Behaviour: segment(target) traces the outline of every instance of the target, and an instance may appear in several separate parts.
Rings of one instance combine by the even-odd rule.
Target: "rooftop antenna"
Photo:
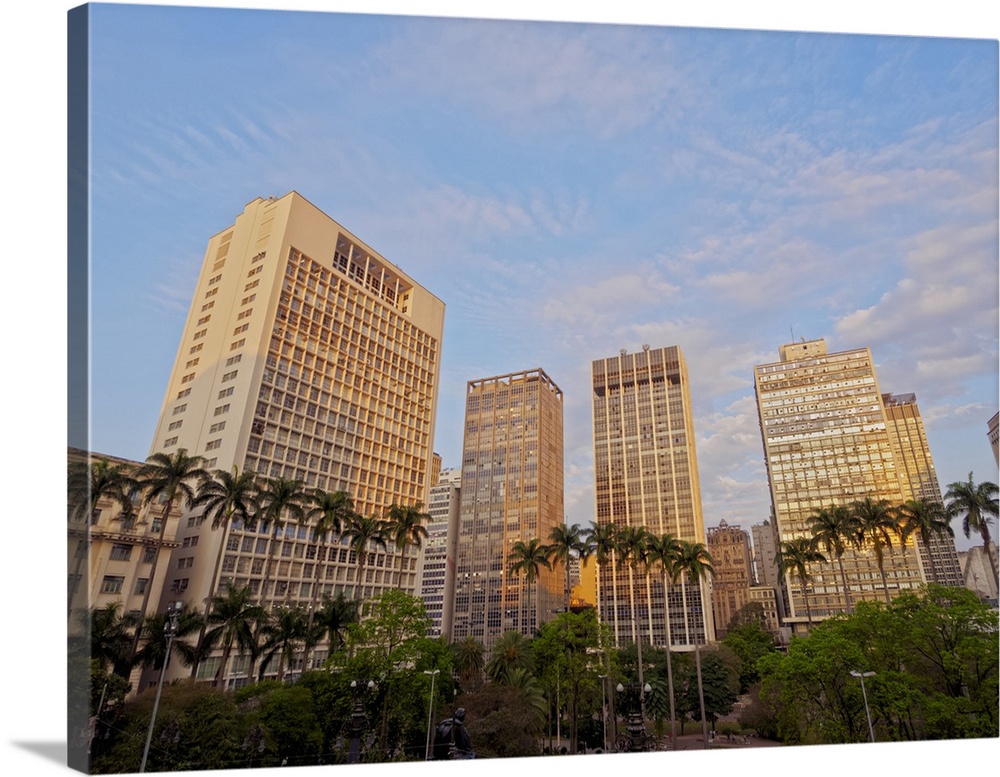
[[[794,334],[793,329],[791,323],[789,326],[790,331],[791,341],[794,342]]]

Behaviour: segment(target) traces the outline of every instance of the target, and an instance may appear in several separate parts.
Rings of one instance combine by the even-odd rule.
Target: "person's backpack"
[[[434,760],[449,760],[450,752],[452,745],[452,731],[453,723],[452,719],[445,719],[437,727],[435,733],[433,749],[433,756]]]

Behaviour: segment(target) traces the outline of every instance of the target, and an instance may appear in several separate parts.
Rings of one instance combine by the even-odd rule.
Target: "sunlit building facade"
[[[779,543],[799,537],[812,538],[808,517],[816,510],[850,503],[869,497],[897,506],[910,496],[910,487],[896,453],[870,350],[864,347],[828,354],[824,339],[789,343],[779,348],[780,361],[754,367],[754,377],[762,438]],[[785,576],[790,608],[785,623],[800,631],[807,619],[804,595],[808,595],[812,617],[818,620],[843,611],[847,608],[836,562],[811,564],[809,585],[805,593],[797,577]],[[883,584],[872,547],[866,546],[860,550],[848,549],[842,558],[852,601],[883,598]],[[920,585],[924,580],[911,537],[905,550],[897,545],[883,554],[889,596]]]
[[[390,505],[426,504],[433,467],[432,449],[439,377],[444,304],[414,280],[297,193],[251,201],[233,223],[210,238],[150,449],[170,455],[181,448],[206,458],[209,468],[248,470],[267,477],[295,478],[311,488],[348,492],[358,513],[381,516]],[[391,542],[388,551],[375,549],[359,581],[355,556],[337,536],[329,546],[316,540],[308,526],[286,523],[272,548],[269,525],[237,522],[215,531],[198,513],[184,513],[161,602],[184,601],[203,609],[212,593],[246,585],[265,607],[283,604],[309,606],[329,594],[368,599],[392,587],[416,593],[416,550],[408,547],[398,583],[399,559]],[[275,559],[266,590],[262,587],[268,558]],[[216,669],[212,660],[203,662],[202,676],[211,677]],[[326,658],[323,649],[311,653],[316,663]],[[224,549],[219,570],[215,563],[220,547]]]
[[[595,470],[595,514],[597,523],[641,527],[658,536],[668,533],[681,540],[700,543],[707,541],[703,520],[687,366],[679,347],[644,348],[639,353],[627,353],[592,361],[592,387]],[[601,620],[610,625],[617,641],[636,641],[641,633],[644,643],[665,646],[668,608],[672,645],[680,648],[715,639],[709,592],[709,580],[693,586],[684,576],[675,584],[667,584],[666,597],[661,575],[634,572],[629,565],[610,564],[598,569],[598,610]],[[632,617],[633,590],[636,618]]]
[[[419,595],[424,603],[426,612],[431,621],[430,636],[450,635],[453,616],[461,477],[461,468],[440,470],[436,483],[432,485],[426,511],[430,517],[426,525],[427,535],[422,544],[419,567],[420,590]]]
[[[707,528],[707,547],[712,559],[713,570],[711,599],[713,608],[716,638],[723,639],[728,631],[728,625],[735,614],[750,602],[750,588],[753,582],[750,534],[737,525],[730,525],[723,519],[718,526]]]
[[[538,579],[530,586],[525,576],[510,574],[508,556],[517,541],[529,542],[533,537],[545,542],[553,528],[564,521],[563,440],[563,392],[541,368],[475,380],[467,383],[454,614],[452,641],[459,641],[471,635],[489,649],[504,632],[517,631],[530,637],[541,624],[552,619],[564,596],[564,576],[559,570],[540,569]]]

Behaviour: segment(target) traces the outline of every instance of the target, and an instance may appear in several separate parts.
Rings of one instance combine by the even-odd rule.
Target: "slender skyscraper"
[[[537,582],[529,586],[524,575],[510,575],[508,556],[515,543],[536,538],[545,543],[552,529],[563,521],[563,393],[542,369],[533,370],[470,381],[467,386],[455,603],[452,636],[455,642],[472,635],[489,649],[501,634],[513,630],[531,637],[540,625],[551,618],[563,599],[563,574],[542,567]]]
[[[885,408],[869,348],[858,348],[828,354],[824,339],[785,344],[779,348],[780,362],[755,366],[755,385],[765,457],[779,542],[812,535],[807,518],[817,510],[835,505],[847,505],[868,497],[895,507],[910,497],[909,483],[895,455]],[[800,630],[807,618],[804,595],[808,595],[811,614],[817,620],[846,610],[847,604],[836,563],[819,563],[809,566],[811,580],[805,593],[797,576],[786,576],[790,608],[786,623]],[[848,549],[843,559],[851,601],[883,598],[884,588],[871,543],[859,551]],[[890,596],[924,582],[911,537],[904,550],[898,542],[884,552],[884,566]]]
[[[249,470],[263,476],[301,480],[307,487],[348,492],[358,513],[381,515],[391,505],[426,504],[430,481],[444,304],[401,271],[294,191],[280,198],[254,199],[232,224],[210,239],[164,400],[151,451],[172,454],[180,448],[208,459],[208,468]],[[262,604],[314,604],[323,595],[343,592],[351,598],[368,598],[395,585],[399,561],[393,549],[373,555],[359,581],[353,553],[341,541],[327,547],[305,526],[286,524],[272,549],[269,527],[260,522],[234,523],[215,530],[197,514],[183,516],[161,604],[182,599],[202,610],[210,596],[231,586],[247,586]],[[399,588],[415,593],[416,552],[409,548]],[[264,591],[264,574],[269,556],[275,560]],[[215,671],[212,660],[201,665],[206,677]],[[235,682],[243,682],[237,662],[232,662]],[[216,557],[224,546],[221,568],[216,573]],[[317,663],[325,656],[321,650],[311,654]]]
[[[658,536],[668,533],[681,540],[702,543],[706,541],[702,511],[687,367],[678,346],[652,349],[645,345],[641,352],[600,359],[592,363],[596,523],[641,527]],[[597,570],[600,619],[611,625],[617,640],[635,641],[640,633],[646,643],[666,645],[664,593],[660,574],[636,574],[611,563]],[[714,639],[708,582],[693,587],[684,576],[676,585],[668,586],[672,646],[683,646]],[[635,589],[636,617],[631,614],[633,584]]]
[[[431,636],[450,635],[454,606],[454,590],[456,566],[461,468],[441,470],[436,483],[431,486],[427,512],[430,518],[426,526],[427,536],[423,541],[419,564],[420,596],[424,603],[427,615],[431,620]]]

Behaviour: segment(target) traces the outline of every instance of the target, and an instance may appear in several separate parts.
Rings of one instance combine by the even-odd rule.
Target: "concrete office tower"
[[[780,361],[754,367],[755,386],[774,515],[780,541],[812,536],[807,519],[817,509],[846,504],[868,497],[898,505],[909,496],[904,477],[894,454],[885,411],[869,348],[859,348],[828,354],[823,339],[787,344],[779,348]],[[846,610],[837,563],[812,564],[808,596],[813,619],[821,619]],[[842,557],[852,600],[884,598],[883,585],[871,546],[858,551],[848,550]],[[904,553],[897,546],[883,554],[890,597],[924,582],[911,538]],[[805,626],[807,616],[799,579],[787,578],[790,609],[785,622],[797,631]]]
[[[755,572],[755,580],[758,585],[780,586],[780,577],[776,558],[777,550],[777,541],[773,521],[765,521],[761,524],[751,525],[751,530]]]
[[[232,223],[210,239],[168,385],[150,452],[171,454],[181,447],[207,458],[209,467],[228,471],[235,467],[269,477],[296,478],[311,488],[348,492],[359,514],[382,514],[392,504],[426,503],[431,474],[444,304],[403,272],[294,191],[280,198],[254,199]],[[373,555],[360,582],[352,554],[342,543],[326,549],[305,526],[287,525],[278,540],[268,591],[261,590],[269,543],[268,526],[238,524],[215,531],[196,514],[183,517],[161,606],[181,598],[201,609],[211,595],[229,585],[248,586],[264,605],[312,603],[318,563],[320,595],[340,592],[365,600],[395,586],[399,561],[394,548]],[[400,589],[415,593],[415,550],[410,547]],[[212,579],[220,543],[226,547],[220,575]],[[211,661],[203,663],[205,676],[214,671]],[[324,657],[321,649],[312,654],[317,662]]]
[[[712,592],[711,599],[713,608],[716,637],[721,640],[728,632],[728,625],[733,616],[750,601],[750,588],[753,582],[752,571],[752,556],[749,534],[739,526],[731,526],[723,519],[717,527],[709,527],[707,531],[707,547],[713,560]]]
[[[513,630],[529,636],[563,604],[564,575],[558,570],[541,569],[538,581],[529,587],[524,577],[509,574],[507,557],[515,543],[537,538],[546,543],[552,529],[564,521],[563,446],[563,393],[542,369],[533,370],[470,381],[467,385],[454,620],[451,637],[454,642],[471,635],[489,649],[504,632]]]
[[[425,605],[426,612],[432,623],[429,635],[434,636],[450,635],[453,618],[455,577],[460,500],[461,468],[452,468],[440,471],[437,483],[431,487],[427,509],[430,519],[426,525],[427,535],[423,542],[418,575],[420,582],[419,595]]]
[[[996,462],[1000,465],[1000,413],[995,413],[990,419],[987,424],[988,430],[988,436],[994,456]]]
[[[920,499],[943,505],[942,492],[936,474],[919,409],[913,393],[900,394],[883,394],[882,398],[886,413],[887,425],[898,470],[903,480],[903,487],[908,499]],[[929,550],[919,538],[915,538],[918,555],[924,577],[927,581],[949,586],[963,586],[963,578],[953,537],[935,535],[930,539]]]
[[[705,539],[687,369],[679,347],[644,348],[633,355],[624,350],[617,356],[596,360],[592,364],[596,523],[643,527],[658,536],[668,533],[681,540],[704,543]],[[616,640],[635,641],[641,632],[644,641],[659,646],[666,645],[664,594],[661,575],[634,574],[611,563],[598,570],[598,606],[601,619],[612,627]],[[676,585],[668,586],[672,646],[681,647],[715,639],[708,582],[693,587],[684,576]],[[637,618],[632,617],[630,593],[634,582]]]

